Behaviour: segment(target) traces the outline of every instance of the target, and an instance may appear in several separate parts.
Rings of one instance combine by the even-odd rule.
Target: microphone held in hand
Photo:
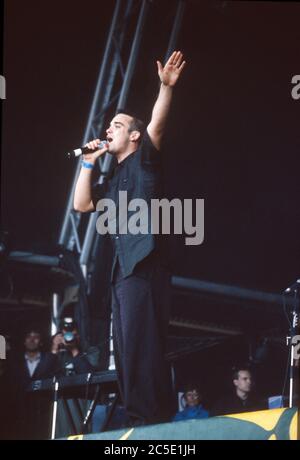
[[[75,158],[81,155],[87,154],[95,152],[95,150],[89,148],[85,146],[71,151],[67,153],[67,157],[70,159],[71,158]],[[99,145],[98,143],[97,149],[102,149],[107,146],[108,142],[106,141],[101,141]]]
[[[290,286],[286,289],[285,289],[284,293],[297,293],[300,289],[300,278],[295,281],[297,282],[295,282]]]

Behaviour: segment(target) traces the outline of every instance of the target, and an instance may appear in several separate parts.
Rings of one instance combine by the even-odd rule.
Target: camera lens
[[[74,341],[75,339],[75,337],[73,333],[71,332],[66,332],[64,335],[64,340],[66,343],[70,343]]]
[[[63,325],[63,329],[67,331],[72,331],[74,329],[75,325],[73,318],[69,317],[65,317],[67,318],[64,318]]]

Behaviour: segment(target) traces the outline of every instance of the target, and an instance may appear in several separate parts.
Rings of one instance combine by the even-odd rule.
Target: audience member
[[[181,421],[189,419],[201,419],[209,417],[209,413],[203,408],[202,401],[202,395],[200,391],[198,386],[194,384],[189,384],[186,388],[183,397],[184,405],[185,405],[184,409],[178,412],[173,419],[173,421]]]
[[[20,354],[11,357],[9,365],[9,379],[11,387],[11,412],[14,416],[15,421],[14,434],[15,438],[20,439],[42,439],[48,437],[49,421],[49,409],[51,400],[48,395],[35,394],[35,392],[28,392],[30,382],[54,377],[58,371],[58,361],[56,356],[50,353],[42,351],[42,339],[41,334],[38,330],[32,329],[25,334],[24,347],[25,351]]]
[[[24,390],[27,388],[31,381],[44,379],[53,377],[56,373],[58,368],[58,364],[57,357],[51,353],[42,351],[42,340],[41,333],[36,330],[32,330],[25,334],[24,346],[25,350],[21,355],[12,358],[11,367],[11,372],[14,379],[20,388]]]
[[[268,408],[266,402],[258,399],[255,395],[253,389],[254,383],[252,373],[248,367],[244,366],[235,368],[233,374],[233,387],[231,393],[217,401],[212,410],[212,415],[221,415],[263,410]]]

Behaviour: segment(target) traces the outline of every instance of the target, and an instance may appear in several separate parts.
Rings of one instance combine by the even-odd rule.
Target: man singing
[[[163,267],[157,238],[151,232],[151,216],[148,217],[148,232],[133,233],[120,231],[120,225],[111,237],[114,251],[112,274],[112,305],[115,360],[120,390],[124,405],[133,425],[160,422],[166,415],[166,404],[168,397],[167,374],[164,359],[164,349],[168,320],[167,286],[170,277]],[[182,53],[178,51],[173,53],[165,65],[157,61],[158,73],[161,83],[158,97],[154,105],[151,120],[145,131],[143,122],[128,113],[121,112],[114,117],[107,131],[107,145],[99,149],[99,138],[86,144],[93,152],[85,155],[76,186],[74,198],[74,209],[81,212],[90,212],[95,211],[98,201],[104,198],[110,198],[119,209],[119,191],[127,191],[127,200],[142,199],[150,206],[151,199],[160,198],[161,192],[161,143],[171,103],[174,88],[185,66]],[[97,159],[107,151],[116,157],[117,163],[109,179],[104,183],[92,187],[92,170]],[[132,213],[127,211],[127,221]]]

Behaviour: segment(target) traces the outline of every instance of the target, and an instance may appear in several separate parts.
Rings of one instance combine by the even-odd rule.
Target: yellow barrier
[[[239,440],[296,440],[298,431],[298,413],[297,408],[272,409],[271,410],[230,415],[209,418],[204,420],[191,420],[147,426],[131,429],[125,429],[94,434],[71,436],[67,438],[70,440],[136,440]]]

